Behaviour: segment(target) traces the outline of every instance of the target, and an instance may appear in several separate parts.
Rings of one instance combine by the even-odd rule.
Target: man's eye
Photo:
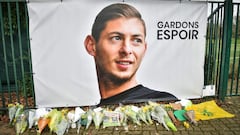
[[[112,37],[112,40],[121,40],[121,37],[119,36],[116,36]]]
[[[134,42],[138,43],[142,43],[142,39],[137,38],[133,40],[135,41]]]

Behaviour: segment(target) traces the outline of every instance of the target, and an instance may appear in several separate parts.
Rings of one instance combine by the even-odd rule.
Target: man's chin
[[[129,81],[134,77],[130,75],[122,75],[120,76],[115,76],[115,79],[111,80],[114,81],[116,83],[124,83]]]

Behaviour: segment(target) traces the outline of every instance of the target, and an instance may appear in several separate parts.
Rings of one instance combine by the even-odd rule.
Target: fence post
[[[228,81],[228,77],[230,58],[231,45],[232,31],[233,7],[232,0],[225,0],[224,3],[224,19],[223,30],[222,43],[223,41],[222,50],[221,61],[220,70],[219,87],[218,91],[219,97],[222,100],[224,100],[227,93]]]

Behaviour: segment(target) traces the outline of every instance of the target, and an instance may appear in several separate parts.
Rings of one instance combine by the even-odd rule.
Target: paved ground
[[[183,126],[179,126],[177,132],[167,131],[163,127],[162,125],[158,125],[156,124],[149,126],[146,125],[138,126],[131,125],[128,132],[125,131],[123,127],[116,127],[101,129],[97,130],[92,126],[87,130],[82,129],[80,134],[87,135],[239,135],[240,133],[240,96],[236,97],[227,98],[224,102],[217,101],[218,105],[225,110],[235,115],[235,117],[231,118],[213,119],[215,120],[200,121],[198,122],[198,126],[191,126],[187,129]],[[15,135],[15,132],[13,127],[9,127],[7,122],[1,121],[0,122],[0,135]],[[25,135],[36,135],[36,133],[33,129],[33,131],[28,131],[23,134]],[[76,134],[76,129],[71,129],[68,134],[68,135],[72,135]],[[54,135],[46,131],[41,135]]]

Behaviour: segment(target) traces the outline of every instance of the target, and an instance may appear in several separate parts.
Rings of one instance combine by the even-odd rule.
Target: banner
[[[53,107],[97,105],[102,97],[100,97],[94,60],[87,52],[84,46],[84,40],[87,34],[91,34],[91,27],[98,12],[108,5],[116,2],[120,3],[123,1],[117,0],[48,0],[44,1],[34,0],[30,0],[28,3],[31,51],[34,76],[34,83],[36,102],[37,107]],[[147,30],[147,50],[139,70],[137,73],[138,81],[145,86],[156,90],[170,92],[180,99],[185,98],[198,98],[202,96],[202,91],[204,79],[204,69],[205,39],[207,19],[207,2],[176,1],[136,0],[125,0],[124,3],[130,4],[140,11],[146,24]]]

